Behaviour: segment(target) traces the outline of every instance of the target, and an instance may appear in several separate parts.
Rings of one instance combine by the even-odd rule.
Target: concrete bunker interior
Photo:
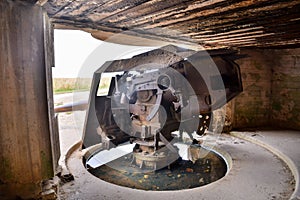
[[[1,123],[1,172],[1,198],[57,198],[74,199],[79,198],[92,199],[96,198],[107,199],[132,199],[143,195],[145,199],[156,198],[168,199],[173,198],[188,199],[199,198],[214,199],[218,198],[231,199],[275,198],[280,199],[299,198],[299,181],[297,147],[299,143],[299,38],[298,12],[299,2],[295,1],[258,2],[236,1],[229,2],[217,1],[164,3],[155,1],[130,3],[126,1],[98,4],[94,1],[88,4],[78,1],[71,2],[63,1],[7,1],[0,3],[1,17],[1,65]],[[232,168],[224,178],[217,182],[201,189],[192,189],[185,191],[168,193],[138,191],[99,182],[84,173],[78,161],[87,152],[80,151],[80,145],[74,146],[69,151],[66,168],[74,177],[75,181],[58,186],[54,184],[53,178],[57,171],[59,154],[57,145],[58,141],[57,126],[53,106],[51,86],[51,67],[53,67],[52,24],[57,28],[81,29],[91,33],[95,37],[104,40],[113,34],[126,30],[133,30],[131,25],[143,27],[138,31],[133,31],[118,42],[149,44],[189,43],[185,40],[177,42],[173,32],[160,31],[154,27],[188,30],[181,35],[195,35],[200,44],[207,49],[236,48],[241,54],[249,55],[237,61],[240,66],[244,90],[238,97],[226,105],[225,130],[230,135],[222,134],[217,141],[218,147],[225,149],[232,158]],[[253,165],[260,176],[253,179],[254,173],[250,169]],[[241,192],[231,193],[235,188],[249,188]],[[134,38],[142,36],[146,35],[147,40]],[[164,43],[152,42],[162,38]],[[274,174],[282,180],[274,181]],[[241,132],[241,130],[250,130],[253,132]],[[95,12],[90,18],[84,17]],[[232,190],[223,188],[230,185]],[[269,166],[278,166],[278,170]],[[137,9],[142,12],[132,12]],[[48,188],[52,183],[54,188]],[[233,181],[238,177],[239,182]],[[152,12],[158,13],[152,16]],[[73,164],[79,168],[73,168]]]

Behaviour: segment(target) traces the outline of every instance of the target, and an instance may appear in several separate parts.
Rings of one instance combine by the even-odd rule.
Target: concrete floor
[[[298,151],[300,140],[300,131],[276,131],[236,132],[232,132],[231,135],[225,134],[218,137],[215,146],[230,155],[232,162],[231,169],[225,177],[213,183],[199,188],[175,191],[145,191],[127,188],[111,184],[103,181],[95,177],[85,170],[82,164],[82,152],[78,149],[74,148],[71,155],[67,160],[68,171],[74,175],[75,180],[61,185],[59,195],[61,199],[99,199],[103,200],[124,199],[124,200],[131,199],[178,199],[182,200],[203,199],[222,199],[227,200],[239,199],[244,200],[251,199],[300,199],[299,180],[300,158]],[[80,141],[82,131],[85,112],[81,111],[77,111],[70,113],[59,113],[61,147],[62,155],[66,154],[72,145]],[[60,98],[56,96],[56,102],[60,102]],[[61,162],[66,158],[63,155]]]
[[[300,131],[286,130],[270,130],[266,131],[246,132],[231,132],[231,135],[249,141],[258,145],[268,150],[285,162],[287,164],[293,175],[295,180],[295,190],[292,197],[294,199],[300,199],[300,190],[299,186],[300,176],[299,171],[300,173]]]

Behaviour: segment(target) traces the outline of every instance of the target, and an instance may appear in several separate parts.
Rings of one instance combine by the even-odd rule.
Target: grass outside
[[[71,93],[69,92],[80,91],[89,91],[90,89],[91,79],[89,78],[54,78],[53,81],[53,90],[54,94]]]

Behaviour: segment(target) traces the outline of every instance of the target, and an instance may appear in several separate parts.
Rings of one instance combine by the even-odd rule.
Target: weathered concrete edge
[[[225,162],[227,167],[227,171],[224,177],[220,178],[222,179],[223,178],[227,176],[230,172],[231,168],[232,170],[233,163],[231,155],[226,151],[225,151],[222,149],[215,146],[204,146],[202,147],[213,152],[221,157],[222,157],[222,158]],[[218,180],[217,181],[221,180],[220,179]]]
[[[83,157],[87,160],[93,155],[100,150],[100,152],[103,148],[101,143],[84,149],[81,148],[84,141],[80,140],[76,142],[68,149],[68,150],[61,160],[61,165],[64,173],[61,173],[67,175],[72,175],[69,169],[68,165],[68,161],[75,152],[78,152],[80,156],[81,157],[76,159],[81,160]],[[224,177],[223,177],[216,181],[209,184],[208,185],[216,184],[226,177],[230,172],[232,168],[233,164],[233,161],[231,155],[226,151],[213,145],[214,146],[208,145],[206,145],[202,147],[204,148],[211,151],[222,157],[225,162],[227,167],[227,171]],[[202,188],[206,187],[207,186],[202,186]]]
[[[289,157],[271,145],[268,144],[256,138],[251,137],[242,132],[236,132],[232,131],[234,132],[230,132],[230,135],[238,138],[243,139],[250,142],[258,145],[264,148],[272,153],[282,160],[284,162],[285,162],[290,169],[295,180],[295,189],[290,198],[292,200],[298,200],[300,199],[300,195],[299,180],[300,182],[299,172],[296,165],[295,164]]]
[[[63,154],[59,162],[59,166],[61,167],[61,172],[62,176],[65,175],[71,174],[67,164],[67,162],[73,152],[74,152],[82,146],[82,142],[84,141],[80,140],[76,142],[72,145],[70,147],[64,155]]]

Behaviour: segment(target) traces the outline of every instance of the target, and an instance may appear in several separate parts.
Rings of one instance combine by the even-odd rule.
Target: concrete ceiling
[[[149,45],[162,44],[165,42],[177,43],[195,46],[202,46],[208,49],[214,48],[235,47],[241,48],[246,47],[278,48],[281,47],[300,47],[300,0],[225,0],[92,0],[88,1],[84,0],[46,0],[38,2],[45,8],[56,28],[80,29],[89,32],[96,38],[103,40],[109,40],[113,42],[137,45]]]

